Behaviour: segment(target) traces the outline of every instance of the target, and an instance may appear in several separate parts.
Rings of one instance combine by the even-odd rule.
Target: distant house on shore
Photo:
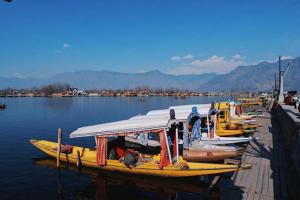
[[[84,96],[88,95],[86,91],[82,90],[78,90],[77,93],[78,96]]]
[[[126,91],[125,93],[124,91],[124,96],[128,97],[133,96],[137,96],[137,93],[133,91]]]
[[[67,93],[70,95],[76,96],[78,92],[78,89],[76,88],[72,88],[68,89]]]
[[[86,96],[89,94],[87,92],[83,90],[79,90],[78,88],[71,88],[66,92],[70,95],[75,96]]]
[[[99,96],[99,94],[95,92],[96,93],[89,93],[89,96]]]

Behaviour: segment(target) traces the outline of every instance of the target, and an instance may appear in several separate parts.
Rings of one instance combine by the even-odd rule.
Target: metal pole
[[[281,56],[279,56],[278,65],[279,68],[278,71],[279,69],[278,74],[278,81],[277,96],[277,100],[279,100],[280,89],[281,79]]]
[[[283,71],[281,69],[281,56],[279,56],[279,92],[278,101],[282,103],[284,102],[283,87]]]
[[[170,163],[171,164],[172,164],[172,160],[170,152],[168,139],[166,129],[164,129],[164,135],[166,142],[167,149],[168,151],[168,155]]]
[[[277,73],[275,71],[275,77],[274,81],[275,81],[274,91],[277,91]]]
[[[208,135],[210,132],[209,120],[209,116],[207,114],[207,125]]]
[[[217,114],[215,114],[214,117],[214,137],[217,135],[216,132],[217,120],[218,122],[217,118]]]
[[[178,126],[176,126],[176,162],[179,162],[179,150],[178,137]]]

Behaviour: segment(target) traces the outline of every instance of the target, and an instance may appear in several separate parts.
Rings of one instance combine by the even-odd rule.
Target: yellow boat
[[[226,109],[222,109],[217,115],[216,134],[219,136],[226,136],[241,135],[245,132],[243,132],[243,127],[241,126],[235,125],[230,122],[230,119],[228,122],[228,113]]]
[[[207,193],[207,185],[197,179],[192,178],[190,179],[186,178],[186,179],[171,178],[149,177],[148,176],[146,180],[143,176],[134,175],[136,176],[128,176],[128,174],[103,171],[96,170],[92,168],[82,167],[79,172],[86,174],[90,176],[92,181],[96,185],[100,183],[106,186],[115,186],[134,185],[147,191],[156,192],[163,192],[171,194],[175,194],[177,191],[181,191],[193,193],[197,193],[205,199],[220,199],[219,194],[215,190],[208,194]],[[49,158],[44,158],[42,159],[37,159],[34,161],[36,165],[49,167],[50,168],[56,168],[56,160]],[[65,163],[61,163],[61,168],[65,170],[74,172],[78,173],[79,169],[73,165],[68,165]],[[100,189],[97,187],[93,187],[93,189]],[[103,190],[99,191],[99,192],[103,193]],[[60,181],[60,179],[57,180]]]
[[[232,130],[242,129],[243,130],[251,129],[255,129],[259,126],[255,124],[249,124],[242,121],[244,120],[248,120],[253,118],[255,116],[241,115],[235,118],[231,118],[230,113],[229,111],[230,107],[229,103],[225,102],[220,102],[222,103],[218,103],[218,105],[220,112],[218,119],[220,123],[219,124],[223,129]]]
[[[242,102],[240,103],[244,106],[249,106],[262,105],[262,101],[258,98],[238,98],[237,101]]]
[[[148,175],[152,176],[169,177],[188,177],[205,175],[214,174],[219,174],[227,172],[233,172],[239,169],[237,165],[216,164],[185,162],[180,155],[177,164],[171,164],[167,166],[162,169],[159,168],[158,164],[160,161],[160,155],[143,155],[142,157],[144,161],[138,162],[136,167],[128,167],[118,160],[107,160],[107,164],[105,166],[101,166],[97,165],[96,158],[96,149],[80,147],[74,146],[72,152],[67,154],[65,153],[60,153],[60,159],[65,162],[72,164],[77,164],[77,151],[81,152],[80,153],[80,157],[82,165],[83,166],[94,168],[101,170],[120,172],[133,174]],[[48,155],[55,158],[57,157],[57,143],[44,140],[29,140],[33,145]]]

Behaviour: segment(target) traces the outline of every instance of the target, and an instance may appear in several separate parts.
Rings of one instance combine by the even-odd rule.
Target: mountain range
[[[195,75],[176,75],[166,74],[156,70],[142,73],[124,73],[108,71],[101,71],[83,70],[72,72],[68,72],[57,74],[50,78],[44,79],[29,78],[25,79],[0,77],[0,88],[25,88],[38,87],[52,83],[68,83],[73,87],[84,89],[128,89],[143,86],[147,86],[153,88],[169,88],[188,89],[196,91],[270,91],[274,85],[274,76],[278,71],[278,62],[262,62],[255,65],[247,66],[239,66],[232,71],[226,74],[214,74],[214,73]],[[282,65],[283,70],[285,70],[290,62],[293,63],[286,74],[284,81],[285,90],[296,90],[300,88],[300,57],[295,59],[283,60]]]

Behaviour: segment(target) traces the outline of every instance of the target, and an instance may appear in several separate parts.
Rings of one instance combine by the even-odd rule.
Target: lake
[[[7,104],[7,109],[0,111],[0,181],[0,199],[117,199],[121,196],[127,199],[198,199],[203,197],[203,193],[206,189],[202,182],[197,179],[188,180],[147,178],[122,174],[105,173],[86,168],[79,172],[76,167],[63,165],[60,170],[55,169],[56,161],[48,157],[29,143],[29,139],[43,139],[57,141],[57,128],[63,128],[63,143],[86,145],[94,145],[94,138],[69,139],[68,136],[71,131],[83,126],[125,119],[140,114],[144,114],[150,110],[157,109],[164,109],[174,105],[208,103],[215,101],[228,100],[229,97],[188,97],[184,99],[176,99],[172,97],[145,97],[143,101],[138,101],[139,97],[68,97],[62,98],[20,97],[18,98],[0,98],[0,103]],[[218,198],[218,194],[214,191],[211,195]]]

